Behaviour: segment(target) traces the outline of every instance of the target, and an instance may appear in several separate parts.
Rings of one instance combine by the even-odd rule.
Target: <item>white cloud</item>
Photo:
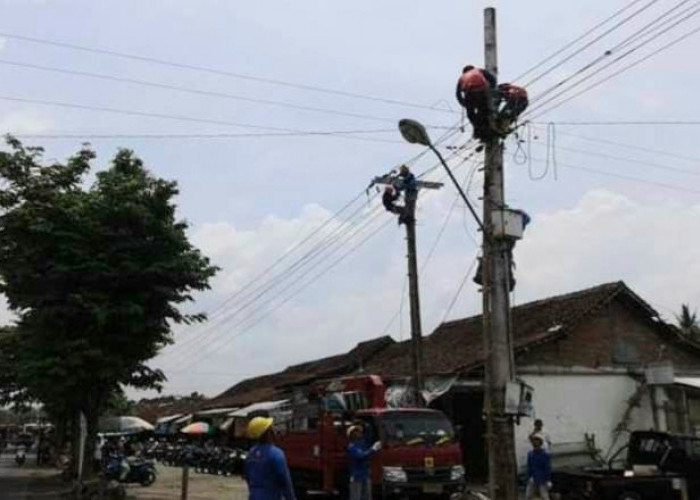
[[[668,315],[686,301],[700,307],[700,289],[696,286],[700,279],[700,262],[697,258],[700,245],[700,233],[695,229],[700,212],[700,205],[690,206],[673,203],[661,205],[643,205],[617,193],[602,189],[589,192],[573,208],[537,215],[524,240],[516,249],[516,257],[520,279],[519,294],[521,301],[538,298],[555,293],[570,291],[604,282],[622,279],[644,298]]]
[[[5,38],[1,37],[0,38],[0,51],[2,51],[6,45],[7,40]]]
[[[668,317],[683,301],[700,307],[700,294],[695,284],[700,282],[700,261],[696,259],[700,236],[689,229],[696,227],[700,208],[677,204],[645,205],[608,190],[591,190],[571,208],[534,214],[533,222],[516,248],[517,278],[516,298],[519,303],[621,279]],[[279,370],[287,365],[345,351],[360,341],[379,336],[398,307],[405,278],[405,250],[402,229],[394,228],[337,268],[240,337],[236,336],[258,317],[251,307],[191,343],[175,348],[175,354],[161,358],[173,383],[168,390],[186,392],[184,384],[200,383],[199,389],[213,394],[245,376]],[[225,269],[213,284],[216,303],[240,287],[331,214],[319,205],[309,205],[295,218],[268,217],[257,227],[241,230],[227,223],[207,224],[194,231],[192,240]],[[420,279],[424,333],[428,333],[439,323],[464,273],[475,257],[476,249],[465,236],[462,219],[455,213],[434,258]],[[420,212],[419,237],[419,262],[424,259],[452,199],[451,195],[427,199]],[[477,286],[468,281],[451,318],[480,312],[480,297]],[[207,348],[207,357],[189,366],[190,361],[199,359],[197,352],[213,338],[218,339]],[[408,337],[408,301],[404,305],[403,334]],[[294,290],[307,279],[294,277],[286,283]],[[200,335],[201,330],[183,332],[179,339]],[[396,336],[400,333],[398,320],[388,332]],[[218,376],[206,377],[203,372],[215,372]],[[176,371],[180,365],[188,368],[180,374]],[[211,296],[198,306],[213,302]],[[285,293],[262,310],[285,297]]]
[[[37,134],[49,131],[53,125],[53,121],[51,117],[44,113],[33,111],[21,110],[6,113],[0,117],[0,134],[4,134],[8,133],[16,135],[27,134]]]

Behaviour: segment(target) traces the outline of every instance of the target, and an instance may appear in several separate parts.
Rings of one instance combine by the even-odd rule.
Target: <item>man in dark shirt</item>
[[[551,462],[549,454],[543,448],[544,438],[539,434],[535,434],[530,437],[533,446],[532,450],[528,452],[527,460],[528,480],[526,490],[526,500],[532,500],[538,493],[540,500],[549,500],[549,490],[551,475]]]

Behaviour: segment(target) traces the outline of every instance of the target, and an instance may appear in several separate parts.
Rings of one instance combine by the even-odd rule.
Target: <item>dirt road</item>
[[[197,474],[190,470],[189,490],[188,500],[248,500],[247,487],[240,477],[224,477],[205,474]],[[128,493],[131,498],[138,500],[179,500],[181,496],[182,471],[180,468],[168,467],[158,464],[158,480],[151,487],[129,486]]]

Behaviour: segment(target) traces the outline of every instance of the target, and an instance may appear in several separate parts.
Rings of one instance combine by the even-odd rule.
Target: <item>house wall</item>
[[[593,313],[573,331],[559,340],[535,347],[519,355],[517,361],[517,365],[579,366],[593,368],[614,366],[619,367],[631,366],[638,367],[646,363],[663,359],[672,361],[676,367],[697,368],[700,364],[700,355],[683,348],[661,335],[655,326],[642,318],[639,314],[617,301],[612,302]]]
[[[600,375],[596,374],[584,375],[522,375],[522,379],[534,388],[535,417],[543,420],[545,430],[550,436],[554,444],[583,442],[585,433],[594,434],[597,448],[602,450],[604,456],[614,451],[626,442],[626,435],[622,435],[618,444],[613,444],[613,431],[623,418],[629,398],[635,394],[638,384],[632,377],[622,374]],[[648,393],[641,398],[641,406],[633,410],[629,426],[630,430],[649,429],[654,427],[652,411]],[[516,449],[519,466],[524,468],[527,452],[530,448],[528,437],[533,428],[533,419],[524,418],[516,429]]]

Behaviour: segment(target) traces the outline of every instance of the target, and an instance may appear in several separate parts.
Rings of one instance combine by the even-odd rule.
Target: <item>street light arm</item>
[[[461,197],[466,204],[477,223],[482,231],[486,231],[483,224],[468,198],[457,180],[441,154],[435,146],[429,142],[428,147],[436,154],[444,168],[447,172],[451,180],[458,191]]]

